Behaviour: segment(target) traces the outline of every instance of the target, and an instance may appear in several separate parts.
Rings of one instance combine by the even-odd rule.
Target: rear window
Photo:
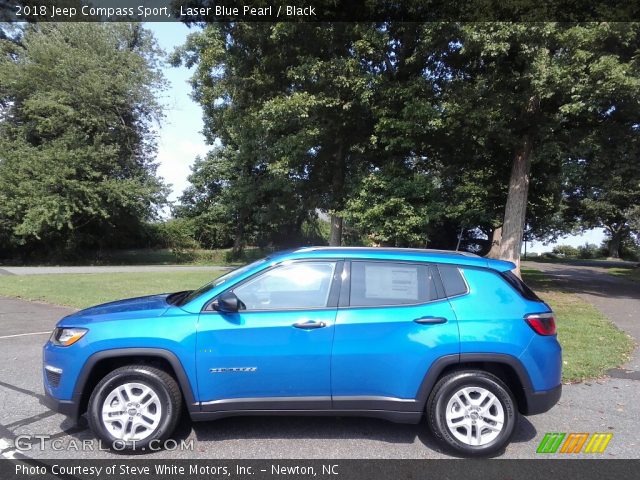
[[[521,296],[528,300],[542,302],[542,300],[536,295],[534,291],[529,288],[526,284],[511,271],[506,271],[499,274],[514,288],[521,294]]]
[[[458,267],[450,265],[439,265],[438,267],[440,275],[444,288],[446,297],[451,297],[466,294],[468,290],[466,283]]]
[[[350,306],[373,306],[406,305],[424,303],[437,298],[433,276],[433,272],[430,266],[425,265],[395,262],[369,262],[353,261],[351,268],[351,283]]]

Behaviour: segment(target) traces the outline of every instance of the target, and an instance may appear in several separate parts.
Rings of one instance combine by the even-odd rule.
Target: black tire
[[[182,407],[182,397],[180,389],[175,379],[165,371],[155,367],[141,364],[142,365],[130,365],[118,368],[106,375],[93,390],[89,401],[87,415],[89,425],[92,431],[104,442],[103,446],[119,451],[146,451],[150,446],[155,450],[162,447],[163,443],[173,432],[179,419]],[[127,383],[135,383],[142,384],[152,389],[158,397],[161,407],[159,423],[148,437],[141,440],[131,441],[124,441],[113,435],[107,428],[102,419],[102,410],[103,404],[109,394],[116,388]]]
[[[466,457],[483,456],[488,456],[502,451],[509,441],[515,429],[518,416],[516,405],[512,394],[508,387],[496,376],[481,370],[460,370],[447,375],[440,379],[434,387],[427,402],[426,409],[427,423],[436,440],[448,450]],[[489,391],[495,396],[501,405],[503,410],[504,421],[502,429],[496,438],[484,445],[470,445],[459,440],[454,434],[447,424],[446,413],[447,405],[455,393],[466,387],[479,387]],[[465,425],[458,428],[459,433],[463,434],[467,431]]]

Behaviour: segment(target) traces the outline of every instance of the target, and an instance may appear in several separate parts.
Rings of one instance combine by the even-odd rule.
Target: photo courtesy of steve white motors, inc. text
[[[54,463],[50,465],[37,465],[15,464],[15,474],[19,476],[41,476],[51,474],[55,476],[94,476],[98,478],[105,476],[163,476],[192,475],[221,476],[246,476],[258,474],[275,475],[294,475],[315,477],[319,475],[326,476],[338,476],[340,472],[338,464],[306,465],[289,465],[271,464],[258,466],[237,464],[233,465],[219,465],[191,463],[187,465],[166,463],[151,465],[145,465],[124,463],[101,465],[62,465]]]

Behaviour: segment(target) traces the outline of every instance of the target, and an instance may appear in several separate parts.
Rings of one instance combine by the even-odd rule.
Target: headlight
[[[86,334],[88,330],[83,328],[55,328],[50,339],[53,344],[61,346],[69,346],[75,343],[79,340]]]

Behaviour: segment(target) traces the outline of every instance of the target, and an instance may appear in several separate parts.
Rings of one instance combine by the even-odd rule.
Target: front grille
[[[48,384],[52,387],[58,387],[61,377],[61,372],[59,372],[53,371],[49,369],[45,369],[46,376]]]

